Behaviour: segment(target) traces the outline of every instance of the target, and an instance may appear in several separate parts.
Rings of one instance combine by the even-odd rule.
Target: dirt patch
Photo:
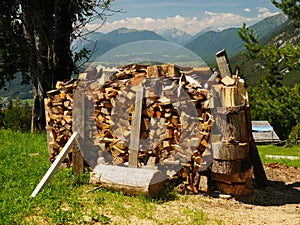
[[[253,194],[247,197],[234,199],[213,199],[209,198],[205,202],[210,204],[199,204],[208,215],[212,225],[215,224],[215,219],[218,218],[226,224],[279,224],[296,225],[300,224],[300,169],[284,166],[273,163],[271,164],[264,165],[268,180],[268,184],[267,188],[262,190],[258,189],[255,189]]]
[[[209,196],[193,195],[195,196],[184,196],[178,200],[167,202],[158,206],[157,211],[159,211],[160,219],[156,218],[158,221],[164,217],[176,217],[176,213],[188,208],[189,209],[195,211],[203,211],[208,217],[205,224],[216,224],[235,225],[239,224],[246,225],[260,225],[264,224],[281,225],[300,225],[300,169],[297,169],[276,164],[268,164],[264,166],[268,179],[268,185],[265,190],[255,189],[253,194],[250,196],[242,198],[216,198]],[[197,224],[196,220],[191,223],[187,217],[186,223],[182,222],[179,224]],[[167,224],[178,224],[176,223],[164,223]],[[169,215],[171,211],[173,215]],[[148,225],[152,223],[144,223]],[[180,214],[181,218],[184,215]]]
[[[239,225],[237,224],[248,225],[260,225],[264,224],[277,225],[300,225],[300,169],[284,166],[277,164],[268,164],[264,166],[268,179],[268,186],[264,189],[255,189],[252,195],[244,198],[218,198],[210,196],[196,195],[182,195],[176,200],[172,200],[161,204],[157,204],[155,210],[150,215],[143,219],[137,217],[133,217],[121,220],[120,218],[112,217],[112,220],[118,224],[143,224],[147,225],[164,224],[186,224],[191,225],[206,224]]]

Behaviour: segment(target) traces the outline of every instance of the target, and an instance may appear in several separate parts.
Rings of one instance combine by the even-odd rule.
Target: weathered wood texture
[[[223,193],[237,195],[242,195],[249,194],[253,188],[250,184],[252,180],[253,172],[251,168],[252,163],[249,159],[250,136],[251,130],[248,125],[251,121],[248,122],[247,112],[247,108],[249,108],[249,99],[242,80],[236,76],[230,77],[227,65],[226,55],[222,51],[219,56],[219,63],[220,71],[225,68],[223,79],[220,80],[221,85],[214,85],[212,89],[213,98],[211,102],[211,105],[215,121],[214,128],[215,132],[220,134],[220,137],[212,143],[212,147],[214,159],[211,170],[212,172],[211,177],[215,186],[220,189]]]
[[[255,181],[256,181],[259,187],[264,188],[267,186],[267,177],[261,160],[259,155],[258,150],[253,137],[252,131],[251,118],[250,111],[250,107],[248,107],[246,111],[246,121],[249,133],[249,147],[250,151],[249,155],[251,160],[253,164]]]
[[[220,71],[220,73],[223,78],[227,76],[231,77],[232,75],[231,69],[229,63],[226,51],[224,49],[216,53],[216,60],[218,67]]]
[[[128,165],[131,167],[137,167],[138,165],[138,159],[140,140],[141,120],[142,109],[144,93],[143,86],[139,85],[136,96],[135,103],[135,107],[133,115],[131,133],[130,138],[129,149],[130,153],[129,156]],[[145,124],[146,127],[147,121],[143,124]],[[147,127],[144,128],[147,129]]]
[[[97,165],[94,170],[91,174],[91,178],[90,182],[93,184],[99,184],[103,187],[116,190],[121,190],[128,194],[136,195],[143,194],[152,196],[158,194],[164,188],[164,184],[168,181],[168,177],[166,177],[159,170],[155,169],[136,168],[130,167],[126,167],[107,165]]]

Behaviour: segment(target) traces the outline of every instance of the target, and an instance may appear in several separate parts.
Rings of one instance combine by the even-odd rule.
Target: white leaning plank
[[[36,187],[34,191],[32,192],[31,197],[35,197],[42,188],[51,178],[55,173],[67,155],[67,154],[72,147],[74,143],[75,139],[78,134],[78,132],[74,132],[62,150],[59,154],[56,159],[46,173],[42,179]]]

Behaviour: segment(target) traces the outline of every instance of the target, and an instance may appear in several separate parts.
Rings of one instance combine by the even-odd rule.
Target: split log
[[[158,194],[164,188],[164,184],[168,181],[168,178],[161,173],[161,171],[153,169],[147,169],[139,168],[125,167],[106,165],[98,165],[94,168],[94,172],[91,173],[91,178],[90,182],[93,184],[99,184],[103,187],[115,190],[121,190],[127,194],[138,195],[143,194],[152,196]]]

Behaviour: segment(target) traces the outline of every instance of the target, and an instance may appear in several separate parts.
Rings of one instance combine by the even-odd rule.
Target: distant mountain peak
[[[214,63],[215,59],[215,53],[220,50],[225,48],[229,55],[233,56],[241,52],[244,46],[242,41],[239,37],[237,32],[239,28],[229,28],[221,31],[209,31],[205,33],[200,35],[184,46],[191,50],[192,50],[208,63]],[[281,14],[276,14],[276,15],[266,18],[251,26],[250,28],[254,30],[255,34],[258,34],[261,43],[265,43],[268,39],[277,33],[282,27],[286,25],[287,18]]]
[[[179,44],[184,44],[188,42],[192,36],[193,35],[191,35],[184,31],[176,28],[172,28],[159,32],[159,34],[169,41]]]
[[[141,32],[146,30],[129,29],[130,28],[120,28],[116,30],[118,32],[116,33],[122,34],[136,32]]]

